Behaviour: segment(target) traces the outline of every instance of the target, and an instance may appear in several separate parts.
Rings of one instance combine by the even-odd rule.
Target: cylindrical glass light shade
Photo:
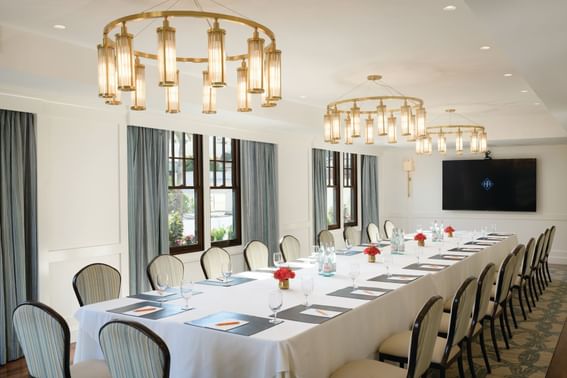
[[[114,47],[110,46],[108,42],[108,38],[104,36],[103,43],[97,46],[98,58],[98,74],[99,96],[103,98],[113,98],[116,94],[116,89],[117,85],[116,80],[115,51]]]
[[[444,133],[442,131],[438,136],[438,144],[437,149],[439,153],[444,154],[446,153],[446,147],[447,149],[446,142],[446,137]]]
[[[387,122],[386,111],[386,107],[381,101],[379,105],[377,107],[377,114],[376,118],[377,122],[377,132],[379,136],[383,136],[387,135]]]
[[[331,116],[329,112],[327,112],[324,116],[324,141],[329,144],[332,140],[331,133]]]
[[[455,145],[456,151],[456,153],[459,155],[463,153],[463,137],[462,132],[459,128],[456,135]]]
[[[426,112],[425,108],[421,107],[419,108],[418,108],[416,112],[417,122],[417,137],[422,137],[426,135],[426,128],[425,124],[426,118]]]
[[[268,99],[271,101],[277,101],[282,98],[281,89],[281,51],[276,49],[274,44],[270,50],[266,52],[266,59],[264,63],[267,67],[266,68],[266,75],[264,78],[265,89],[268,91]]]
[[[370,114],[366,120],[365,135],[365,143],[368,144],[374,144],[374,121],[371,117]]]
[[[177,85],[176,82],[177,78],[176,53],[175,28],[169,26],[168,18],[165,18],[162,27],[157,28],[158,44],[158,59],[159,81],[160,86],[168,87]]]
[[[218,88],[226,86],[225,77],[226,56],[225,45],[225,37],[226,33],[225,30],[220,28],[219,25],[218,20],[215,20],[212,27],[208,31],[208,68],[209,78],[212,87]]]
[[[135,61],[132,43],[133,41],[133,35],[128,33],[125,25],[123,23],[120,34],[116,34],[116,57],[117,73],[118,89],[122,91],[131,91],[135,90]]]
[[[237,111],[242,112],[251,112],[250,95],[247,90],[247,73],[248,69],[245,61],[242,61],[241,67],[237,68]]]
[[[486,153],[487,151],[487,133],[483,131],[480,132],[479,141],[479,152],[482,153]]]
[[[409,125],[409,134],[407,140],[410,141],[415,141],[416,139],[416,116],[413,114],[412,113],[410,108]]]
[[[423,153],[423,138],[417,138],[416,141],[416,145],[415,143],[416,149],[416,153],[419,155]]]
[[[117,91],[115,96],[111,98],[106,99],[105,104],[108,105],[120,105],[122,104],[121,99],[121,92],[119,91]]]
[[[207,114],[216,114],[216,89],[212,87],[210,82],[209,77],[208,71],[203,71],[203,86],[202,113]]]
[[[425,145],[424,148],[424,152],[429,155],[432,153],[432,139],[431,135],[427,135],[425,139],[424,140]]]
[[[331,114],[331,139],[333,144],[338,144],[341,138],[341,131],[340,112],[336,110],[338,109],[334,109]]]
[[[261,107],[268,108],[277,106],[276,102],[272,101],[268,98],[268,91],[266,90],[262,93],[261,94]]]
[[[353,133],[353,124],[352,119],[349,112],[348,114],[347,112],[347,116],[345,119],[345,144],[352,144],[353,142],[352,131]]]
[[[388,119],[388,134],[387,132],[388,138],[388,143],[392,144],[397,143],[397,137],[396,122],[396,118],[392,113],[391,115]]]
[[[356,138],[361,136],[360,127],[360,110],[355,101],[352,108],[351,107],[352,131],[352,137]]]
[[[136,111],[141,111],[146,109],[146,91],[145,70],[145,66],[140,63],[139,58],[136,58],[135,64],[136,86],[136,90],[132,92],[132,103],[130,109]]]
[[[479,150],[478,135],[476,130],[473,130],[472,135],[471,133],[470,150],[471,153],[475,153],[479,152]]]
[[[248,75],[248,91],[251,93],[263,93],[264,91],[263,75],[264,53],[264,39],[259,37],[258,31],[256,29],[252,37],[248,39],[248,62],[249,66]]]
[[[410,116],[411,116],[410,112],[410,108],[407,104],[407,102],[404,102],[404,105],[401,106],[400,111],[400,123],[401,135],[404,136],[409,136],[410,134]]]
[[[179,71],[177,71],[176,74],[175,86],[165,87],[166,99],[166,113],[176,113],[180,112],[179,93]]]

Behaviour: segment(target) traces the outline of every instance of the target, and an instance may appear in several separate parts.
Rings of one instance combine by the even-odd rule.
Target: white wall
[[[527,146],[503,146],[490,148],[493,158],[537,158],[537,211],[533,213],[466,211],[442,211],[442,160],[459,159],[471,159],[466,154],[460,157],[448,154],[445,158],[435,153],[430,156],[417,156],[411,149],[389,149],[383,155],[381,161],[381,197],[388,199],[381,202],[381,220],[389,219],[409,231],[415,230],[417,225],[427,227],[435,220],[443,220],[446,225],[451,224],[457,229],[479,229],[484,225],[496,224],[498,230],[517,232],[521,242],[525,244],[530,237],[535,237],[552,225],[556,225],[557,231],[549,262],[567,264],[567,176],[566,172],[567,156],[567,145],[531,145]],[[415,163],[415,170],[412,174],[412,195],[408,199],[406,174],[402,169],[403,161],[411,157]]]

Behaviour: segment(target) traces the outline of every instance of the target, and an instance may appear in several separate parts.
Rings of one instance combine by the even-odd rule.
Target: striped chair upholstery
[[[179,286],[184,277],[184,266],[182,261],[175,256],[164,254],[156,257],[147,265],[147,275],[152,289],[156,290],[157,286],[157,279],[158,275],[163,275],[169,287],[175,287]]]
[[[168,348],[162,339],[151,330],[139,323],[127,321],[111,321],[103,326],[99,333],[99,341],[110,371],[113,378],[165,378],[169,377],[170,365],[170,353]]]
[[[36,378],[93,378],[111,378],[104,361],[92,360],[82,362],[69,367],[70,355],[70,331],[65,321],[57,312],[46,305],[36,302],[27,302],[18,306],[13,312],[13,325],[25,357],[29,375]]]
[[[222,248],[218,247],[211,247],[201,255],[200,261],[204,276],[208,279],[211,278],[218,278],[222,277],[222,265],[230,263],[231,259],[229,253]]]
[[[298,239],[291,235],[285,235],[280,242],[280,250],[282,253],[285,261],[287,262],[295,260],[301,257],[301,252],[300,243]]]
[[[245,260],[249,270],[253,270],[265,268],[269,267],[269,252],[268,248],[265,244],[258,240],[254,240],[247,244],[244,250],[244,254]]]
[[[324,247],[327,248],[331,247],[335,248],[335,242],[333,234],[329,231],[327,230],[323,230],[319,233],[318,238],[318,242],[320,247]]]
[[[104,301],[118,298],[120,293],[121,280],[121,276],[118,270],[108,265],[100,263],[97,263],[88,265],[80,270],[73,278],[73,288],[80,306],[82,306]]]
[[[353,227],[345,227],[343,234],[344,240],[349,242],[351,246],[356,246],[361,244],[361,233],[357,228]]]

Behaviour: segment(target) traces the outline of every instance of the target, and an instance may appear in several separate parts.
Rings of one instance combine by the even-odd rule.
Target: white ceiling
[[[222,3],[271,28],[276,34],[279,48],[283,50],[283,80],[284,100],[274,109],[257,109],[249,114],[235,113],[234,74],[230,78],[231,88],[222,89],[219,95],[219,113],[211,120],[225,124],[265,125],[278,130],[292,128],[320,136],[322,114],[326,105],[365,80],[369,73],[383,74],[386,83],[406,94],[423,98],[429,110],[429,120],[443,122],[445,108],[454,107],[461,113],[488,128],[490,142],[523,142],[567,136],[567,24],[561,19],[567,12],[567,3],[563,0],[547,0],[545,8],[530,0],[468,0],[472,9],[462,0],[359,0],[352,2],[321,0],[227,0]],[[0,3],[0,86],[1,90],[83,104],[96,102],[96,44],[100,42],[102,28],[110,20],[155,6],[159,0],[20,0]],[[190,26],[184,26],[185,21],[173,18],[172,23],[178,30],[178,44],[180,53],[205,56],[205,22],[197,20]],[[200,75],[203,66],[185,64],[181,92],[185,111],[199,115]],[[244,52],[247,29],[227,25],[228,53]],[[155,50],[155,23],[140,34],[135,47]],[[149,106],[161,112],[163,94],[150,83]],[[375,86],[367,83],[350,94],[355,95],[387,94]],[[180,0],[173,9],[196,9],[192,1]],[[206,10],[227,12],[208,0],[200,0]],[[149,67],[149,82],[155,81],[155,67]],[[441,9],[449,3],[458,8],[450,13]],[[62,31],[53,29],[52,24],[64,24],[68,28]],[[488,51],[479,50],[482,45],[492,46]],[[140,31],[140,26],[131,26],[134,33]],[[230,63],[231,72],[236,69],[236,63]],[[513,77],[504,77],[503,73],[512,73]],[[171,0],[161,8],[174,4]]]

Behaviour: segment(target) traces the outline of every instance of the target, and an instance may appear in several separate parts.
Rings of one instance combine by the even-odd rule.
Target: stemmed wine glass
[[[189,301],[191,298],[193,294],[193,282],[189,280],[185,280],[180,282],[180,293],[183,298],[185,301],[185,305],[182,309],[186,310],[190,309],[189,305]]]
[[[360,265],[357,263],[351,263],[350,266],[349,275],[352,281],[352,285],[353,289],[357,289],[356,280],[360,274]]]
[[[305,301],[304,304],[306,307],[310,305],[308,300],[309,296],[313,292],[314,288],[314,280],[313,276],[309,275],[304,275],[303,277],[302,275],[301,283],[302,291],[305,297]]]
[[[280,290],[276,290],[269,293],[269,307],[270,309],[273,313],[273,319],[269,320],[270,323],[274,324],[278,324],[282,321],[277,319],[277,313],[281,308],[283,304],[283,298],[282,294]]]
[[[223,282],[226,283],[230,282],[230,278],[232,274],[232,267],[231,262],[227,262],[229,263],[223,263],[221,266],[221,272],[223,276]]]
[[[281,252],[274,252],[273,255],[273,262],[275,267],[278,268],[284,263],[284,261],[283,256]]]
[[[164,295],[165,292],[168,287],[168,283],[169,279],[167,274],[159,273],[156,278],[156,286],[159,296]]]

